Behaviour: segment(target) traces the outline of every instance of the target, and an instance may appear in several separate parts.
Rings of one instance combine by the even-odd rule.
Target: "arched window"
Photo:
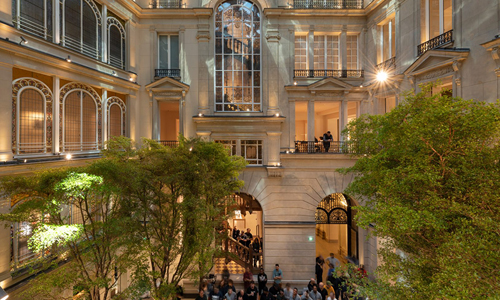
[[[107,21],[108,35],[108,62],[112,65],[119,68],[124,69],[125,65],[125,38],[126,40],[125,30],[123,26],[116,18],[112,17],[108,17]]]
[[[100,30],[101,24],[101,15],[97,6],[92,0],[64,0],[63,9],[62,40],[64,46],[73,50],[94,58],[97,59],[100,57],[100,49],[99,42],[101,38]]]
[[[261,57],[260,52],[261,46],[261,22],[259,8],[249,1],[232,0],[222,3],[217,9],[215,20],[215,107],[215,111],[261,111],[261,72],[260,67]]]
[[[42,154],[51,152],[52,146],[52,94],[49,88],[42,82],[36,79],[30,78],[21,78],[14,81],[12,89],[13,93],[12,104],[14,108],[12,133],[13,143],[13,153],[17,155],[26,155]]]
[[[36,153],[42,153],[46,152],[45,144],[45,122],[46,118],[45,113],[45,100],[42,94],[38,91],[32,88],[28,88],[21,91],[19,98],[19,120],[18,118],[19,126],[19,135],[18,148],[19,154]]]
[[[66,97],[63,104],[64,113],[63,114],[64,124],[63,131],[64,129],[63,152],[74,151],[83,151],[98,150],[98,135],[97,131],[98,125],[98,117],[97,104],[93,97],[86,91],[81,90],[77,90],[69,93]]]
[[[16,5],[15,21],[17,28],[35,35],[44,39],[52,39],[52,0],[18,0],[13,3]]]
[[[124,102],[119,98],[114,96],[107,99],[107,126],[108,130],[107,131],[108,139],[111,139],[112,137],[125,135],[125,115],[126,107]]]

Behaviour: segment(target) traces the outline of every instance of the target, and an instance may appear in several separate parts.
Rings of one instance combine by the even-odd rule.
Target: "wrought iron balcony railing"
[[[180,143],[176,140],[158,140],[158,143],[164,146],[172,147],[174,148],[178,146],[179,144]]]
[[[419,56],[425,53],[426,51],[434,49],[446,44],[453,42],[453,37],[452,33],[453,29],[449,31],[444,33],[421,44],[417,47],[418,56]]]
[[[149,4],[149,8],[159,9],[178,8],[182,8],[183,5],[181,0],[152,0]]]
[[[348,78],[364,78],[364,70],[294,70],[294,78],[320,78],[327,77]]]
[[[356,149],[354,143],[350,142],[336,141],[325,142],[319,141],[320,142],[312,141],[295,141],[295,153],[320,153],[343,154],[356,154]]]
[[[171,77],[176,78],[176,77],[180,78],[180,69],[155,69],[155,76],[156,78]]]
[[[377,71],[384,70],[388,70],[396,67],[396,57],[391,57],[383,62],[376,65],[376,69]]]
[[[293,0],[293,8],[298,9],[363,9],[363,0]]]

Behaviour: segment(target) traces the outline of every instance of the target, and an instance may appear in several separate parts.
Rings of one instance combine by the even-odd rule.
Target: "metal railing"
[[[158,143],[162,144],[161,145],[175,148],[176,147],[179,145],[179,142],[175,140],[158,140]]]
[[[318,78],[327,77],[348,78],[364,78],[364,70],[294,70],[294,78]]]
[[[180,69],[155,69],[155,77],[159,78],[168,77],[180,77]]]
[[[181,0],[154,0],[149,3],[149,8],[157,9],[174,8],[182,8],[182,4],[183,5]]]
[[[116,57],[112,55],[110,55],[109,58],[109,64],[110,64],[115,67],[122,69],[124,69],[124,62],[120,57]]]
[[[37,36],[44,39],[49,40],[52,38],[47,28],[40,24],[22,16],[19,16],[15,22],[18,26],[18,28],[22,30]]]
[[[418,57],[419,56],[425,53],[426,51],[434,49],[446,44],[453,42],[453,33],[452,35],[453,30],[444,33],[421,44],[417,46]]]
[[[363,0],[293,0],[293,8],[298,9],[363,9]]]
[[[391,57],[383,62],[376,65],[376,69],[377,71],[382,70],[388,70],[396,67],[396,57]]]
[[[336,141],[325,142],[319,141],[320,142],[312,141],[295,141],[295,153],[321,153],[344,154],[355,154],[356,152],[354,143],[350,142]]]
[[[64,46],[65,47],[81,53],[95,59],[99,59],[100,58],[100,54],[99,50],[96,44],[96,47],[94,47],[87,45],[83,43],[79,40],[74,39],[68,36],[63,36]]]

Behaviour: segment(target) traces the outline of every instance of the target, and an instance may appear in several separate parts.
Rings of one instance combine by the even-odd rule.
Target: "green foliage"
[[[468,298],[491,299],[500,293],[500,270],[498,266],[500,238],[500,148],[498,143],[500,136],[500,105],[452,98],[444,94],[439,94],[429,97],[432,86],[426,86],[420,94],[406,94],[406,100],[389,113],[381,116],[362,116],[348,126],[345,132],[358,147],[357,152],[367,154],[360,156],[355,165],[345,171],[358,175],[346,192],[365,201],[364,206],[359,208],[358,224],[365,228],[374,225],[373,232],[382,244],[379,253],[383,263],[377,270],[378,283],[370,288],[370,299],[464,299]]]
[[[69,225],[56,225],[42,224],[35,229],[33,234],[29,240],[29,248],[34,252],[38,252],[51,247],[55,245],[58,246],[63,246],[70,242],[77,242],[80,237],[82,236],[83,226],[79,224]]]

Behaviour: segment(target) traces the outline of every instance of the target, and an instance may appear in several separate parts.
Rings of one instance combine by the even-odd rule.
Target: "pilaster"
[[[346,127],[348,118],[348,103],[344,96],[344,99],[342,100],[339,115],[339,120],[340,126],[339,130],[340,136],[340,141],[344,141],[344,137],[342,133],[342,132]]]
[[[198,31],[196,37],[198,41],[198,70],[199,74],[208,74],[209,70],[206,62],[208,61],[209,57],[210,26],[208,20],[203,20],[203,24],[198,24]],[[206,114],[210,114],[209,99],[209,88],[208,90],[209,82],[209,78],[207,75],[206,79],[199,78],[198,83],[198,107],[199,113]]]
[[[108,134],[107,125],[108,121],[107,114],[108,114],[107,109],[107,90],[103,88],[101,97],[102,101],[101,109],[102,111],[102,126],[101,124],[102,132],[102,141],[99,141],[99,143],[102,143],[104,149],[104,144],[108,139]]]
[[[340,69],[345,70],[347,67],[347,26],[343,25],[340,36],[340,42],[339,40],[340,45],[339,50],[339,58],[340,56],[339,67]]]
[[[268,66],[267,65],[268,75],[269,73],[267,82],[268,86],[268,105],[266,115],[273,115],[279,112],[279,88],[278,90],[279,82],[279,42],[281,38],[278,28],[268,27],[266,35],[266,38],[269,51]],[[261,100],[265,100],[266,96],[265,98]]]
[[[12,149],[12,128],[13,124],[12,115],[12,110],[15,109],[12,105],[13,101],[12,100],[12,67],[0,64],[0,91],[4,91],[0,95],[0,162],[12,160],[13,156]]]
[[[274,132],[267,132],[268,140],[268,146],[267,144],[268,152],[268,158],[267,165],[274,166],[279,166],[280,164],[280,140],[281,132],[277,131],[277,132],[272,131]]]
[[[296,121],[295,104],[296,104],[295,100],[289,100],[288,104],[289,110],[289,114],[288,118],[289,122],[289,146],[288,144],[289,149],[294,149],[295,145],[296,135],[295,137],[296,132],[296,128],[295,125]]]
[[[59,0],[52,0],[52,8],[53,12],[52,19],[53,28],[52,33],[53,37],[53,41],[56,45],[60,43],[60,34],[61,30],[60,23],[60,13],[61,15],[60,9]]]
[[[315,133],[315,116],[314,105],[315,107],[314,99],[310,99],[308,102],[307,109],[307,140],[310,141],[314,141]]]
[[[307,69],[312,70],[310,69],[314,69],[314,25],[311,25],[308,33],[307,54],[307,59],[306,61]]]
[[[52,89],[53,97],[53,107],[52,105],[53,110],[52,115],[53,115],[52,122],[53,145],[52,145],[54,153],[60,153],[60,137],[59,135],[60,125],[59,121],[61,116],[60,115],[60,78],[57,76],[52,76],[53,80],[53,85]]]
[[[108,62],[108,49],[107,44],[108,39],[107,22],[107,5],[103,4],[102,7],[102,28],[101,26],[102,34],[102,61],[104,62]]]

